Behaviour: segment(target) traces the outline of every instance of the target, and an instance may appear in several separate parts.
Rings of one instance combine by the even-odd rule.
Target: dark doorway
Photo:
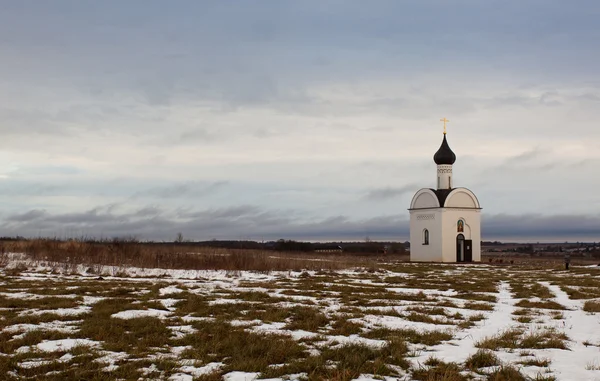
[[[472,240],[465,240],[465,245],[464,258],[465,262],[471,262],[473,261],[472,256]]]
[[[458,234],[456,240],[456,262],[464,262],[465,260],[465,238],[463,234]]]

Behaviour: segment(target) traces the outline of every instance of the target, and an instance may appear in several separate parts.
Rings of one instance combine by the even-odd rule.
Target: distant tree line
[[[181,233],[178,233],[173,241],[163,241],[159,242],[153,241],[141,241],[134,237],[119,237],[98,239],[87,237],[83,237],[76,239],[45,238],[45,240],[58,242],[75,241],[89,243],[100,244],[125,245],[129,244],[150,245],[177,245],[207,247],[226,249],[263,250],[287,252],[337,252],[353,254],[367,253],[368,254],[405,254],[409,246],[409,242],[376,242],[369,239],[358,242],[334,242],[320,243],[282,239],[274,241],[260,242],[249,240],[220,240],[194,241],[186,240]],[[28,241],[29,239],[22,237],[0,237],[0,241]],[[332,246],[336,250],[331,250]]]

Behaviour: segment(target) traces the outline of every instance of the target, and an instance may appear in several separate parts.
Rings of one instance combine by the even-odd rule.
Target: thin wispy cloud
[[[419,187],[416,183],[402,187],[388,187],[370,190],[366,195],[366,199],[375,201],[386,200],[412,193],[419,189]]]

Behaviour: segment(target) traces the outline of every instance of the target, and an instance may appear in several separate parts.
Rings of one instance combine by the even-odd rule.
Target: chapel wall
[[[434,262],[438,262],[442,261],[442,246],[443,238],[441,232],[442,219],[441,216],[441,211],[438,207],[437,209],[419,210],[410,210],[410,261]],[[429,245],[423,245],[423,229],[429,230]]]
[[[472,240],[472,244],[473,262],[481,262],[481,213],[479,209],[468,209],[444,209],[442,220],[442,232],[444,241],[442,258],[444,262],[456,262],[456,238],[459,234],[463,234],[467,240]],[[464,220],[464,225],[463,232],[458,232],[458,219]]]

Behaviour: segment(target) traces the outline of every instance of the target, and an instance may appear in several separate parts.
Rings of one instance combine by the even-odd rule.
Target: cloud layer
[[[182,1],[168,7],[160,1],[85,1],[36,4],[13,0],[0,4],[0,222],[6,235],[135,235],[150,239],[168,239],[180,230],[191,238],[297,237],[307,239],[380,237],[406,240],[409,199],[418,188],[436,185],[432,156],[441,142],[440,117],[450,118],[448,141],[458,157],[454,170],[455,184],[473,189],[484,208],[484,239],[516,237],[575,239],[594,237],[600,206],[595,190],[600,184],[595,172],[600,162],[596,141],[600,140],[600,76],[597,68],[600,4],[583,0],[574,5],[559,1],[446,2],[430,0],[415,3],[390,1],[367,4],[361,1],[234,4],[215,1]],[[221,216],[236,210],[240,216]]]
[[[100,237],[107,238],[132,236],[148,240],[172,240],[181,232],[185,237],[202,240],[221,239],[275,240],[279,238],[326,241],[374,239],[379,240],[397,240],[408,235],[408,220],[404,214],[382,216],[357,220],[340,215],[309,221],[298,218],[300,213],[293,211],[266,211],[256,206],[242,205],[219,209],[211,209],[199,211],[179,210],[168,212],[159,208],[148,207],[129,213],[118,213],[112,205],[77,213],[51,214],[44,210],[32,210],[7,217],[2,228],[4,232],[15,235],[44,236],[66,238],[77,237]],[[553,216],[531,215],[495,215],[484,218],[482,228],[484,232],[493,231],[496,238],[511,241],[524,241],[531,240],[560,242],[565,240],[594,241],[600,234],[600,216],[566,215]]]

